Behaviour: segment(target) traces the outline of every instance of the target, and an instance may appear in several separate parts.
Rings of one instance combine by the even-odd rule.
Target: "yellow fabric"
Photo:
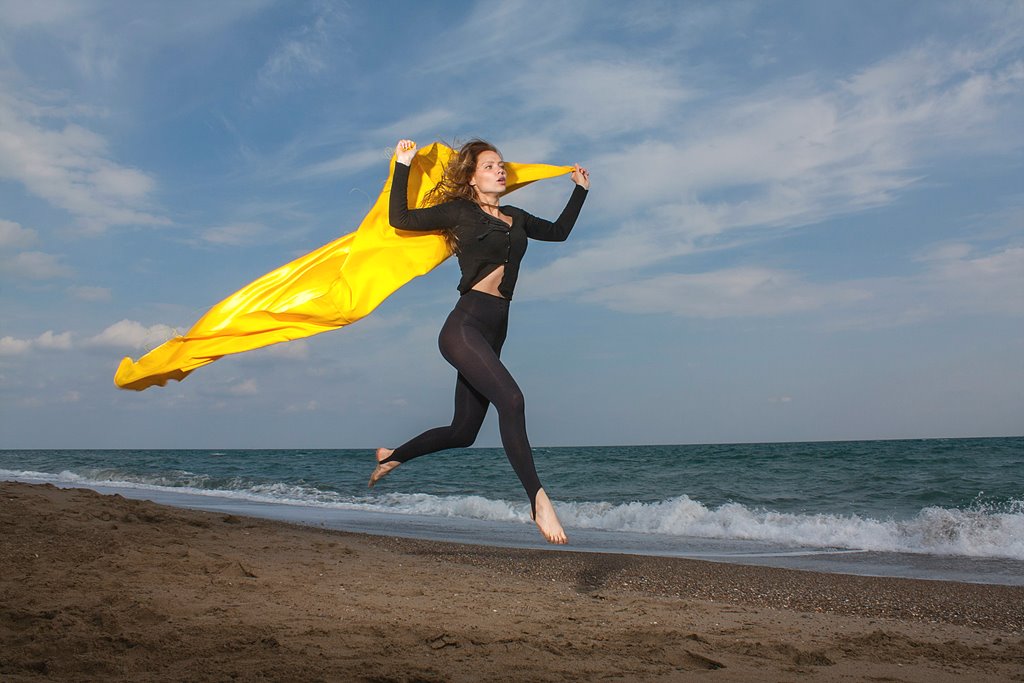
[[[388,207],[392,178],[390,174],[379,196],[358,229],[259,278],[210,309],[185,335],[174,337],[135,362],[125,356],[115,373],[114,384],[123,389],[141,390],[173,379],[180,381],[192,371],[223,356],[309,336],[355,322],[373,311],[384,299],[413,278],[429,272],[451,255],[441,234],[396,231],[388,223]],[[420,206],[427,192],[441,179],[442,171],[454,151],[442,144],[435,143],[419,151],[411,164],[409,187],[410,206]],[[570,173],[573,167],[507,163],[507,193],[534,181]]]

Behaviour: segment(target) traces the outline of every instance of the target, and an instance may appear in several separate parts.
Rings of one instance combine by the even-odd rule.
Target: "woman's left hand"
[[[588,170],[582,167],[578,163],[574,165],[574,169],[571,174],[571,178],[573,182],[587,190],[589,190],[589,174]]]

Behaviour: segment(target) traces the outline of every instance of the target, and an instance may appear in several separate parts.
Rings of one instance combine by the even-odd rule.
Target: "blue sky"
[[[209,306],[265,272],[356,227],[387,175],[389,150],[400,136],[427,142],[485,136],[513,161],[587,165],[593,189],[572,237],[563,244],[532,243],[519,281],[504,359],[525,391],[531,439],[536,446],[1020,435],[1024,421],[1024,10],[1022,2],[482,2],[478,3],[202,2],[0,1],[0,447],[77,448],[266,448],[391,446],[450,417],[454,373],[436,351],[436,334],[457,296],[458,267],[452,260],[395,294],[367,319],[341,331],[220,360],[179,383],[138,393],[115,390],[112,375],[122,355],[138,356],[196,320]],[[517,192],[510,201],[538,215],[555,217],[572,186],[562,177]],[[492,414],[478,444],[499,443]]]

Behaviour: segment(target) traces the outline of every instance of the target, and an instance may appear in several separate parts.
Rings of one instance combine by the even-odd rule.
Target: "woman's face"
[[[496,152],[487,150],[480,153],[477,158],[476,169],[470,181],[470,185],[474,187],[478,194],[499,194],[504,193],[506,186],[506,173],[502,157]]]

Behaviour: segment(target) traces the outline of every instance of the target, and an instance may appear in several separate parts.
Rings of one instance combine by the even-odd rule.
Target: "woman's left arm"
[[[569,200],[558,219],[554,222],[538,218],[525,212],[525,230],[529,238],[545,241],[565,241],[575,224],[589,189],[589,173],[583,168],[576,164],[571,177],[576,184]]]
[[[588,192],[577,184],[568,202],[557,220],[552,222],[533,216],[525,211],[525,231],[529,238],[545,241],[565,241],[574,226]]]

